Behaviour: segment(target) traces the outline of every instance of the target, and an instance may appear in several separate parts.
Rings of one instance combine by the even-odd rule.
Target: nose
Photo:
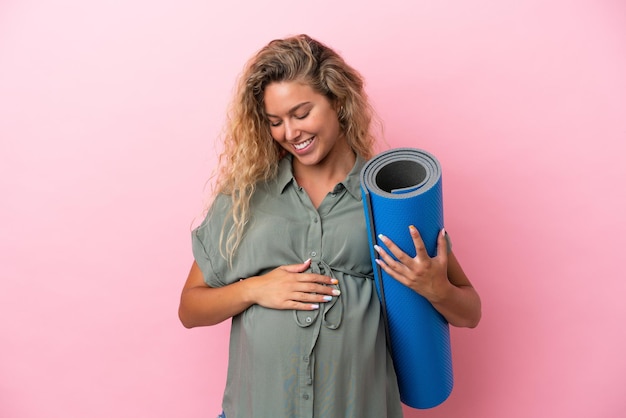
[[[300,130],[299,130],[296,125],[295,127],[293,122],[289,121],[288,121],[284,123],[285,129],[285,139],[288,141],[292,141],[296,139],[300,136]]]

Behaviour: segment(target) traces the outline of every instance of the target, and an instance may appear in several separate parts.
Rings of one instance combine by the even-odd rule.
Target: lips
[[[303,142],[297,144],[293,144],[293,147],[298,151],[300,151],[304,149],[310,145],[313,142],[314,138],[315,137],[311,137],[311,138]]]

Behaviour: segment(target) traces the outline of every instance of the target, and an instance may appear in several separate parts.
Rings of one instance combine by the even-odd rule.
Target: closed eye
[[[310,111],[300,115],[294,115],[293,117],[299,120],[302,120],[309,116],[310,112]],[[282,123],[282,121],[275,121],[269,120],[270,127],[277,127],[281,125]]]

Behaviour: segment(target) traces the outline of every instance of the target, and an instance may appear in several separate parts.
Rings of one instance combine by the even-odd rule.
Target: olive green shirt
[[[386,345],[380,305],[375,289],[358,175],[365,161],[358,157],[355,165],[345,180],[337,185],[325,198],[318,209],[313,206],[307,194],[297,183],[293,176],[290,156],[281,160],[277,179],[259,185],[251,201],[251,217],[231,268],[218,249],[219,237],[231,204],[229,196],[218,195],[205,220],[192,234],[193,253],[207,284],[212,287],[224,286],[249,277],[264,274],[282,265],[297,264],[312,258],[311,271],[335,277],[339,282],[340,296],[312,311],[275,310],[254,305],[232,319],[227,382],[223,399],[223,408],[227,418],[275,417],[378,418],[402,418],[402,413],[395,372]],[[227,227],[233,223],[228,217]]]

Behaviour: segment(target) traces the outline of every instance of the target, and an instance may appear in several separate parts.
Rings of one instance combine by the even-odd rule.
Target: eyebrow
[[[296,105],[290,109],[289,108],[288,114],[292,114],[296,111],[302,107],[311,103],[307,101]],[[278,118],[279,116],[266,113],[267,118],[268,117],[271,117]]]

